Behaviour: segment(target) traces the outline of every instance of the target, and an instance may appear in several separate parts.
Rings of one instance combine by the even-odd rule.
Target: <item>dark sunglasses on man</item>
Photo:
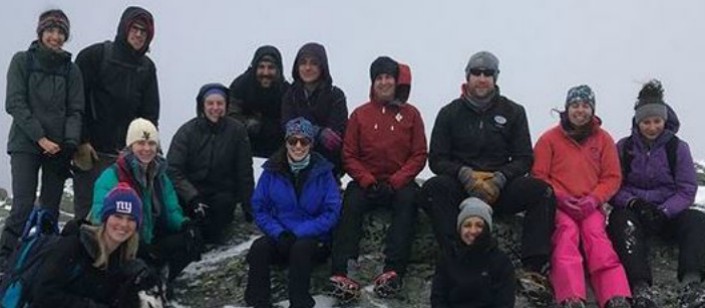
[[[470,74],[474,76],[478,76],[483,75],[487,77],[494,77],[496,72],[495,70],[491,69],[485,69],[473,68],[475,69],[470,69]]]
[[[311,142],[308,138],[302,137],[291,137],[286,140],[287,142],[290,146],[294,146],[298,143],[299,143],[304,147],[308,146]]]

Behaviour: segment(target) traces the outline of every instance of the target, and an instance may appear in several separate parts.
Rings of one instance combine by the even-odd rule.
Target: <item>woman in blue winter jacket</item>
[[[339,218],[341,205],[340,191],[332,172],[334,166],[320,155],[311,151],[315,137],[314,126],[306,118],[298,117],[286,123],[285,148],[275,153],[263,166],[263,170],[252,198],[252,209],[255,222],[265,235],[254,241],[247,256],[249,268],[245,300],[248,305],[256,307],[271,307],[271,293],[270,270],[271,265],[289,265],[288,287],[290,307],[313,307],[316,303],[309,293],[311,272],[315,263],[324,261],[330,252],[331,233]]]
[[[610,202],[615,207],[609,217],[608,232],[626,271],[633,295],[633,307],[657,307],[651,288],[653,280],[648,258],[647,236],[658,235],[666,239],[674,239],[679,246],[678,279],[681,283],[679,297],[680,307],[703,307],[705,303],[705,293],[702,282],[705,271],[705,243],[701,237],[705,232],[705,214],[693,206],[697,189],[696,172],[688,144],[676,136],[679,126],[676,114],[663,100],[663,89],[659,80],[652,80],[642,87],[636,103],[631,136],[625,137],[617,143],[623,174],[622,186]]]

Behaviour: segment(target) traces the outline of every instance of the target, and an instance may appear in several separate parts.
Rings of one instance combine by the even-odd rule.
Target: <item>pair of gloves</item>
[[[391,200],[394,195],[395,191],[393,187],[387,182],[378,181],[371,185],[366,188],[365,193],[366,198],[372,201],[383,202]]]
[[[574,220],[577,221],[581,221],[591,215],[600,208],[601,204],[599,200],[592,195],[585,196],[580,198],[568,195],[558,194],[556,195],[557,207],[560,209]]]
[[[342,137],[338,133],[331,129],[326,127],[321,129],[318,137],[319,141],[327,150],[332,152],[336,151],[340,149],[342,145]]]
[[[185,211],[188,216],[198,221],[202,221],[206,218],[208,211],[210,207],[201,197],[198,196],[191,199],[186,205]],[[250,203],[245,202],[241,203],[241,204],[244,215],[245,222],[253,222],[253,216]]]
[[[655,204],[640,198],[633,198],[627,203],[627,207],[633,211],[643,220],[643,225],[649,226],[654,230],[660,230],[663,225],[668,221],[668,217],[664,211]]]
[[[460,168],[457,176],[464,188],[467,194],[473,197],[476,197],[486,202],[491,205],[496,202],[507,180],[505,175],[500,172],[490,172],[476,171],[469,167],[464,166]]]

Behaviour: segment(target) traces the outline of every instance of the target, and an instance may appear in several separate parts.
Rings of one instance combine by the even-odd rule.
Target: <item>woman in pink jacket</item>
[[[535,177],[549,183],[554,189],[557,201],[556,228],[552,239],[553,245],[550,279],[554,288],[556,300],[562,307],[585,307],[586,293],[583,253],[587,262],[591,285],[600,307],[630,307],[627,299],[631,295],[625,272],[605,231],[605,217],[601,206],[614,195],[619,188],[621,181],[621,175],[619,159],[614,142],[610,135],[600,127],[601,121],[594,115],[595,105],[594,93],[587,85],[581,85],[569,89],[565,106],[565,111],[560,113],[560,124],[544,133],[539,139],[535,147],[535,160],[532,171]]]

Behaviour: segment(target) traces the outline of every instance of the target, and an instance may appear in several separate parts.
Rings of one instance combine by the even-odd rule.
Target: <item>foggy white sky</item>
[[[676,109],[683,124],[679,136],[690,143],[695,159],[705,159],[705,140],[696,133],[704,130],[702,91],[705,83],[705,42],[702,38],[705,31],[705,1],[659,1],[653,0],[587,1],[401,1],[110,1],[71,0],[67,1],[6,1],[0,13],[0,25],[4,40],[0,47],[0,97],[5,97],[7,67],[14,52],[26,49],[35,37],[36,22],[40,11],[51,8],[62,8],[71,19],[71,39],[64,48],[74,54],[92,43],[114,38],[121,11],[129,5],[141,5],[155,15],[156,33],[149,55],[157,65],[162,105],[160,127],[165,148],[180,125],[195,115],[195,94],[202,84],[214,81],[227,85],[246,68],[255,49],[262,44],[276,45],[284,55],[285,75],[290,80],[293,57],[300,46],[309,41],[318,41],[327,48],[334,83],[346,92],[350,111],[368,99],[369,65],[378,55],[388,55],[411,66],[413,77],[411,100],[423,113],[428,138],[439,108],[458,96],[464,67],[470,55],[479,50],[490,50],[500,58],[499,83],[503,94],[526,106],[533,140],[558,121],[549,109],[562,106],[568,87],[584,83],[590,85],[596,93],[598,114],[615,140],[629,133],[633,105],[641,83],[653,77],[660,78],[666,88],[665,99]],[[0,187],[10,188],[9,156],[0,153]],[[11,118],[4,112],[0,116],[0,145],[4,150]]]

